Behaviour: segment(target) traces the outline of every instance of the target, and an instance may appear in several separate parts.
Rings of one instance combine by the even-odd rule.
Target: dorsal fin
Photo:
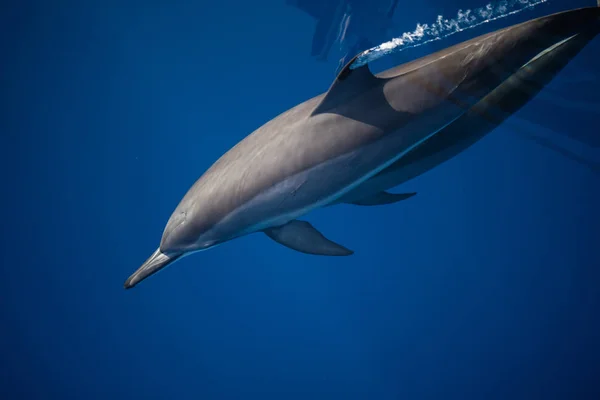
[[[333,109],[339,105],[381,83],[382,78],[377,78],[370,70],[367,63],[352,70],[351,66],[362,53],[360,53],[352,58],[340,72],[319,104],[315,108],[311,114],[311,116]]]

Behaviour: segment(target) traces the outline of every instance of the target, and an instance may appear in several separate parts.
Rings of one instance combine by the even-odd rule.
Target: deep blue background
[[[568,104],[594,99],[584,124],[566,107],[553,109],[552,118],[563,125],[544,124],[546,108],[535,100],[500,128],[461,155],[399,188],[419,195],[397,205],[369,208],[342,206],[315,211],[307,218],[329,237],[356,251],[350,258],[315,257],[292,252],[258,233],[187,258],[128,292],[121,284],[156,249],[166,220],[186,190],[223,152],[275,115],[329,88],[337,60],[320,63],[308,56],[315,20],[280,0],[242,1],[62,1],[3,3],[0,15],[0,125],[2,142],[2,239],[0,243],[0,399],[9,399],[491,399],[600,399],[600,258],[598,254],[600,177],[587,167],[524,138],[519,132],[541,134],[597,161],[598,151],[561,136],[561,128],[597,133],[600,38],[593,41],[542,94],[561,95]],[[401,4],[395,18],[398,34],[439,15],[455,16],[457,9],[484,5],[481,0],[430,0]],[[484,32],[561,9],[593,5],[593,0],[551,0],[549,4],[430,46],[401,53],[394,61],[404,61]],[[589,84],[569,83],[586,73],[596,77]]]

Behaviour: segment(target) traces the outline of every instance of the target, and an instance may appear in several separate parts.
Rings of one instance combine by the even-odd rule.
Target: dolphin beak
[[[128,278],[124,284],[125,289],[130,289],[151,275],[154,274],[175,261],[183,255],[183,253],[177,253],[168,255],[161,252],[159,248],[145,261],[139,269]]]

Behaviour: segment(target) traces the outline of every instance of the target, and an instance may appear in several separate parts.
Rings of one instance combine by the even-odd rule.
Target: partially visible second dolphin
[[[393,202],[381,191],[406,179],[406,166],[415,165],[422,172],[447,158],[500,122],[488,112],[491,106],[513,107],[520,102],[513,87],[523,88],[521,79],[529,68],[548,61],[552,55],[568,60],[597,32],[600,14],[600,8],[590,7],[550,15],[487,34],[376,75],[372,74],[367,64],[353,69],[354,59],[342,70],[328,91],[285,112],[254,131],[215,162],[195,183],[180,202],[167,223],[159,247],[125,283],[127,289],[185,255],[204,250],[250,233],[262,232],[278,243],[304,253],[335,256],[351,255],[352,251],[326,238],[309,223],[296,219],[315,209],[341,201],[368,204],[381,204]],[[554,66],[542,68],[534,81],[541,85],[561,67],[559,62]],[[474,116],[482,117],[486,124],[473,128],[468,119]]]

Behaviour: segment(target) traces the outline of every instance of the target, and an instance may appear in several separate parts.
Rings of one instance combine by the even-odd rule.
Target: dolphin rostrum
[[[241,236],[260,231],[275,241],[294,250],[310,254],[337,256],[351,255],[352,251],[326,238],[309,223],[296,219],[313,210],[333,203],[378,175],[455,123],[496,88],[546,51],[572,37],[592,31],[600,22],[600,8],[590,7],[558,13],[519,24],[484,35],[376,75],[372,74],[367,64],[353,68],[356,57],[341,71],[327,92],[304,102],[281,114],[256,130],[223,155],[190,188],[167,222],[159,247],[125,283],[125,288],[130,288],[185,255],[204,250]],[[369,196],[362,203],[387,201]]]

